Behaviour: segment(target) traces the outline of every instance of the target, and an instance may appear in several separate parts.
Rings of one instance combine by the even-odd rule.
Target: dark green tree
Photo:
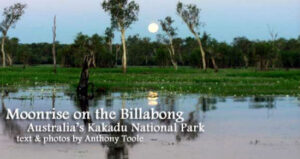
[[[269,66],[270,59],[272,56],[272,44],[269,42],[262,41],[258,41],[258,43],[257,41],[254,48],[254,52],[256,56],[257,60],[257,65],[260,69],[261,70],[267,70]]]
[[[252,42],[245,37],[237,37],[235,38],[234,38],[233,42],[233,46],[242,56],[245,64],[245,68],[247,68],[249,66],[249,62],[252,50]]]
[[[207,59],[211,59],[212,64],[215,71],[216,72],[218,72],[218,66],[216,60],[216,59],[220,53],[218,49],[218,44],[217,40],[214,39],[210,37],[210,35],[205,32],[204,33],[202,37],[203,45],[205,49],[205,52],[208,53],[209,58]]]
[[[113,46],[112,42],[114,38],[113,28],[109,27],[107,29],[106,27],[105,34],[105,39],[108,46],[111,54],[112,54],[113,50],[112,46]]]
[[[19,45],[19,39],[17,38],[12,38],[6,37],[6,45],[5,49],[7,60],[10,66],[15,60],[15,57],[17,54],[18,49]]]

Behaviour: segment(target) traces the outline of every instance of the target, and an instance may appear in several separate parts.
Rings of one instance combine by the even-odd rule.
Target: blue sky
[[[206,31],[219,41],[231,42],[234,37],[239,36],[245,36],[253,40],[257,39],[264,40],[270,39],[268,32],[268,25],[279,34],[280,37],[289,38],[297,38],[300,34],[300,0],[228,0],[224,1],[216,0],[180,0],[185,3],[193,3],[198,5],[202,9],[201,16],[201,20],[206,24],[202,31]],[[51,42],[52,38],[52,34],[51,29],[53,21],[53,16],[57,14],[57,40],[61,43],[72,43],[77,33],[81,32],[85,34],[91,35],[95,33],[103,34],[106,27],[110,25],[110,18],[103,10],[100,5],[103,0],[8,0],[0,0],[0,11],[2,12],[4,8],[16,2],[25,2],[28,6],[25,14],[17,24],[16,28],[9,31],[8,35],[11,37],[18,37],[21,43],[44,42]],[[178,30],[178,36],[183,37],[192,36],[185,25],[176,14],[176,5],[179,0],[135,0],[140,6],[139,21],[135,22],[127,32],[127,36],[137,34],[143,37],[149,37],[154,40],[156,35],[148,32],[147,27],[152,22],[157,22],[158,19],[162,19],[166,16],[172,16],[175,20],[175,24]],[[120,41],[120,34],[116,33],[115,43]],[[160,29],[158,33],[162,33]],[[4,19],[1,16],[0,20]]]

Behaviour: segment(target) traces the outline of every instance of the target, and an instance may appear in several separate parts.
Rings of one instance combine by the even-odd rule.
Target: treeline
[[[264,41],[252,41],[244,37],[236,37],[231,44],[223,42],[219,42],[215,39],[204,33],[201,38],[205,52],[207,52],[206,62],[208,67],[214,68],[210,57],[213,56],[218,67],[223,68],[258,67],[258,69],[265,70],[269,68],[274,68],[278,67],[285,68],[300,68],[300,35],[298,39],[288,39],[280,38],[276,40]],[[122,63],[122,49],[121,44],[113,44],[109,43],[106,37],[95,34],[90,36],[79,33],[72,44],[56,44],[57,54],[57,60],[60,65],[64,67],[80,67],[84,56],[88,54],[92,51],[95,54],[96,67],[113,67]],[[138,66],[171,66],[171,58],[168,49],[167,44],[159,39],[151,42],[150,38],[141,37],[137,35],[127,37],[128,65]],[[20,44],[18,38],[7,38],[6,45],[6,50],[7,54],[12,60],[11,64],[33,65],[42,64],[52,64],[52,44],[44,43]],[[202,66],[202,57],[197,42],[194,38],[189,37],[185,38],[176,38],[173,40],[175,51],[175,59],[178,63],[178,65],[200,67]]]
[[[3,19],[0,25],[0,31],[2,32],[1,45],[1,55],[2,66],[17,64],[29,65],[42,64],[53,64],[55,73],[56,61],[64,67],[80,67],[84,58],[89,56],[97,67],[113,67],[118,65],[122,65],[123,73],[126,73],[127,64],[131,65],[148,66],[173,66],[176,70],[178,65],[187,66],[199,67],[204,70],[208,67],[212,68],[216,71],[220,68],[255,67],[261,70],[266,70],[270,68],[282,67],[287,68],[295,68],[300,67],[300,35],[298,39],[291,39],[277,38],[277,34],[269,28],[271,41],[250,40],[245,37],[236,37],[231,44],[224,42],[220,42],[213,38],[207,33],[200,34],[203,23],[200,19],[200,10],[196,4],[185,4],[178,2],[175,9],[177,14],[186,25],[193,37],[181,38],[177,36],[177,29],[171,16],[159,20],[163,34],[158,36],[156,41],[152,41],[148,38],[137,35],[126,37],[126,31],[132,24],[138,20],[139,4],[132,0],[105,0],[101,2],[102,9],[110,16],[111,24],[106,30],[104,36],[95,34],[90,36],[79,33],[72,44],[59,44],[56,40],[56,16],[54,16],[53,29],[53,44],[45,43],[19,44],[18,38],[8,38],[7,34],[10,28],[13,28],[24,13],[27,4],[17,3],[11,6],[4,8],[3,15]],[[117,30],[121,35],[121,44],[113,44],[114,34]]]

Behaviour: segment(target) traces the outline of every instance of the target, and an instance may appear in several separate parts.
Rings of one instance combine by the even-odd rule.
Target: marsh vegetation
[[[122,91],[147,91],[151,90],[188,93],[195,93],[231,96],[260,95],[299,95],[300,89],[300,70],[296,69],[292,69],[288,71],[280,69],[264,72],[257,71],[253,68],[243,69],[222,69],[216,74],[212,68],[205,71],[189,67],[179,67],[177,71],[171,67],[167,68],[153,67],[128,67],[127,74],[123,74],[119,68],[91,68],[89,71],[89,82],[93,83],[95,87],[95,92]],[[29,67],[25,69],[16,66],[14,67],[0,68],[0,81],[3,88],[7,87],[12,89],[27,86],[59,85],[70,86],[75,90],[79,81],[81,68],[57,68],[57,74],[54,74],[51,66],[41,66]]]

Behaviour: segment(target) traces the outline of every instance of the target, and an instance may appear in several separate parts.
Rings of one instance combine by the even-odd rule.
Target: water
[[[54,108],[57,110],[66,110],[70,112],[81,110],[93,112],[97,109],[102,108],[108,111],[114,110],[118,112],[122,107],[129,108],[141,108],[144,110],[148,110],[152,108],[158,111],[180,111],[184,112],[184,117],[186,121],[201,122],[205,125],[205,133],[140,133],[145,138],[142,143],[129,144],[123,143],[119,145],[100,144],[103,146],[93,144],[71,145],[60,144],[55,146],[51,146],[38,147],[42,153],[55,153],[57,158],[85,157],[92,158],[97,155],[97,158],[180,158],[186,157],[191,158],[280,158],[284,157],[291,158],[299,158],[300,154],[299,150],[300,146],[300,98],[287,96],[262,96],[240,97],[223,97],[193,94],[179,94],[162,92],[158,92],[158,98],[152,98],[148,96],[149,92],[145,92],[125,93],[117,92],[102,94],[97,94],[93,99],[86,101],[78,100],[75,93],[64,87],[33,87],[35,88],[20,89],[9,93],[3,100],[0,112],[4,112],[8,108],[13,110],[17,108],[21,110],[31,111],[50,110]],[[10,135],[10,141],[13,141],[14,135],[20,134],[25,131],[28,121],[18,121],[8,122],[1,120],[0,132],[4,132],[0,136],[0,141],[8,141],[5,136]],[[0,147],[5,147],[0,151],[2,155],[9,150],[6,145],[17,148],[21,151],[13,154],[6,153],[7,157],[18,158],[19,153],[24,154],[25,158],[32,158],[33,149],[37,149],[37,145],[26,145],[11,143],[9,144],[1,142]],[[144,122],[152,122],[169,125],[175,122],[168,120],[156,120],[154,121],[141,121]],[[58,124],[62,121],[36,121],[36,123],[41,122],[47,122]],[[86,121],[80,121],[82,124]]]

